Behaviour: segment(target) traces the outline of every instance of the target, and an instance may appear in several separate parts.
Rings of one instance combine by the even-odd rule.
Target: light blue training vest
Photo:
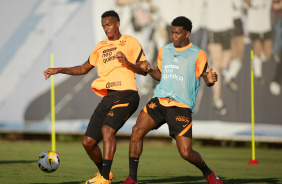
[[[191,46],[187,49],[183,51],[179,51],[175,50],[173,42],[163,47],[162,58],[162,70],[160,83],[156,87],[153,98],[156,97],[167,97],[172,98],[178,101],[178,102],[182,102],[188,105],[193,113],[194,112],[194,108],[196,97],[200,84],[200,77],[198,80],[195,76],[195,67],[196,61],[198,54],[201,49],[194,45]]]

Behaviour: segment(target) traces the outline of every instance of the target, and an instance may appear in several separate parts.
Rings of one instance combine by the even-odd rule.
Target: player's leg
[[[235,76],[234,75],[235,67],[230,65],[232,63],[230,63],[232,56],[232,44],[231,40],[234,42],[233,45],[234,48],[234,43],[237,43],[236,36],[233,37],[233,39],[231,39],[233,34],[235,34],[235,32],[229,31],[225,31],[223,35],[222,42],[223,51],[222,58],[222,75],[224,78],[224,82],[232,91],[236,91],[238,90],[238,86],[235,82],[234,80]],[[233,53],[234,55],[234,52]]]
[[[182,158],[194,165],[201,170],[204,176],[207,180],[211,180],[210,178],[215,181],[216,177],[214,174],[205,163],[202,158],[200,154],[196,151],[192,149],[192,113],[190,109],[188,108],[173,108],[167,107],[167,123],[169,127],[169,131],[170,135],[171,136],[175,138],[178,150]],[[216,182],[208,181],[209,183],[216,184],[220,184],[220,182]],[[222,180],[217,180],[220,181]]]
[[[262,73],[262,62],[261,57],[262,47],[262,43],[260,39],[257,39],[253,41],[253,52],[254,50],[253,62],[254,76],[257,81],[261,84],[264,84]]]
[[[152,98],[154,99],[151,99],[140,113],[135,124],[132,129],[132,133],[130,141],[129,152],[129,177],[122,183],[125,184],[133,184],[138,183],[137,178],[137,173],[139,161],[139,157],[141,156],[143,149],[143,139],[144,137],[150,130],[155,129],[160,126],[164,123],[164,120],[160,112],[162,107],[159,103],[158,99],[156,98]]]
[[[103,136],[102,135],[102,128],[103,122],[108,112],[107,101],[108,100],[104,97],[101,102],[98,105],[91,117],[85,134],[84,138],[82,142],[83,146],[91,160],[94,162],[97,167],[99,171],[96,175],[96,176],[91,179],[90,179],[85,183],[88,184],[93,183],[100,179],[103,168],[103,159],[101,151],[98,145]],[[111,174],[111,179],[113,176],[111,172]]]
[[[178,150],[182,158],[186,160],[200,169],[204,164],[204,162],[202,158],[199,153],[192,149],[192,139],[187,137],[179,136],[175,136],[176,141]],[[208,176],[211,172],[211,170],[209,169],[207,169],[206,173],[202,173],[205,175],[203,176]]]
[[[110,176],[109,178],[111,168],[113,161],[114,155],[116,148],[116,140],[115,135],[119,129],[123,126],[128,118],[135,112],[138,107],[140,98],[137,91],[122,91],[120,92],[110,92],[114,93],[107,98],[111,100],[111,104],[103,123],[102,131],[103,139],[103,165],[101,181],[100,180],[96,181],[100,184],[100,183],[109,182]]]
[[[265,56],[265,61],[269,61],[272,55],[272,39],[270,38],[266,39],[265,39],[263,43],[263,48]]]
[[[244,44],[244,39],[243,35],[239,35],[234,37],[233,37],[231,41],[232,58],[229,65],[229,69],[228,72],[230,73],[229,76],[230,80],[235,79],[237,76],[242,66],[242,60],[244,52],[245,45]],[[228,81],[228,78],[227,79]]]
[[[212,91],[213,89],[213,98],[212,103],[215,108],[216,112],[217,112],[221,115],[225,115],[227,113],[227,109],[224,106],[224,105],[221,94],[222,75],[221,74],[223,60],[222,59],[223,52],[222,45],[219,43],[209,43],[208,46],[210,57],[211,55],[212,65],[213,71],[216,71],[218,75],[218,79],[217,83],[213,86]]]
[[[144,137],[148,132],[156,127],[156,125],[154,121],[151,117],[150,115],[143,111],[141,111],[138,117],[136,124],[133,126],[132,131],[131,140],[130,138],[129,156],[132,157],[139,158],[142,153],[143,147],[143,139]]]
[[[102,123],[106,117],[107,111],[105,107],[102,103],[99,103],[99,104],[92,115],[89,122],[85,135],[83,139],[82,144],[87,153],[89,157],[96,165],[99,170],[100,174],[101,173],[103,166],[102,164],[103,160],[101,151],[98,145],[98,144],[102,138],[102,130],[101,132]]]
[[[143,139],[144,137],[148,132],[156,127],[156,125],[153,119],[152,119],[150,115],[143,111],[141,111],[138,117],[136,124],[133,126],[132,131],[129,148],[129,175],[128,179],[123,183],[125,184],[135,182],[136,184],[137,178],[137,173],[139,161],[139,157],[141,156],[143,149]],[[130,181],[131,179],[135,181]]]
[[[86,151],[90,159],[96,164],[99,171],[100,173],[102,170],[102,162],[103,160],[101,151],[98,145],[97,141],[92,138],[88,136],[84,136],[82,143],[84,148]]]
[[[187,160],[189,162],[194,165],[202,171],[203,175],[210,184],[221,184],[222,182],[214,173],[206,164],[199,153],[196,151],[192,149],[192,138],[181,136],[175,136],[176,141],[178,150],[183,159]]]
[[[212,67],[214,71],[217,71],[218,77],[217,86],[216,84],[213,88],[213,94],[214,98],[221,98],[221,72],[220,72],[222,68],[222,57],[223,53],[222,46],[218,43],[209,43],[208,45],[209,53],[211,57],[212,63]]]
[[[270,92],[274,95],[280,95],[281,93],[281,89],[282,73],[282,61],[280,61],[277,65],[275,72],[274,78],[273,78],[271,83],[270,84]],[[281,47],[280,58],[282,58],[282,49]]]

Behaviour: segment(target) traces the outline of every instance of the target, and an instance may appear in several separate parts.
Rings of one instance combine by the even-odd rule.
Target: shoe
[[[100,179],[100,177],[102,177],[99,171],[94,178],[88,180],[88,182],[87,180],[85,184],[90,184],[94,183]],[[110,172],[109,177],[110,180],[114,179],[113,178],[113,174],[114,173]]]
[[[224,105],[223,100],[220,98],[214,98],[212,102],[212,104],[216,111],[219,115],[224,116],[227,114],[227,110]]]
[[[138,181],[133,180],[133,179],[129,177],[121,184],[138,184]]]
[[[106,180],[102,175],[96,182],[90,184],[111,184],[110,180]]]
[[[272,94],[277,96],[280,95],[281,91],[281,87],[279,83],[274,81],[272,81],[270,85],[270,91]]]
[[[209,184],[223,184],[222,180],[221,180],[217,177],[213,171],[212,172],[209,176],[208,174],[208,177],[205,179],[207,180]]]
[[[109,179],[112,180],[113,178],[113,174],[110,170]]]

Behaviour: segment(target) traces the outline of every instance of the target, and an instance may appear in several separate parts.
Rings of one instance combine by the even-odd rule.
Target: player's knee
[[[188,148],[184,149],[186,148],[180,150],[180,154],[182,158],[188,161],[190,161],[193,156],[193,154],[192,149],[186,149]]]
[[[143,132],[143,129],[138,125],[134,125],[132,129],[132,137],[135,138],[142,138],[144,130]]]
[[[95,142],[92,138],[85,136],[82,141],[82,143],[83,147],[87,150],[92,149],[93,146],[95,146]]]
[[[111,137],[114,136],[115,130],[112,128],[108,126],[104,125],[102,128],[102,130],[103,138],[106,139]]]

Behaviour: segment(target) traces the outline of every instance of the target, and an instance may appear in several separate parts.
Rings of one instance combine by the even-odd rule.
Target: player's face
[[[188,36],[189,38],[190,32],[188,31],[183,29],[183,27],[180,27],[172,26],[172,38],[174,45],[174,47],[183,47],[188,45],[189,41],[188,40]]]
[[[102,26],[106,35],[107,36],[109,40],[115,40],[119,38],[120,36],[119,29],[120,23],[121,22],[117,21],[116,17],[112,17],[110,16],[108,17],[102,18]]]

